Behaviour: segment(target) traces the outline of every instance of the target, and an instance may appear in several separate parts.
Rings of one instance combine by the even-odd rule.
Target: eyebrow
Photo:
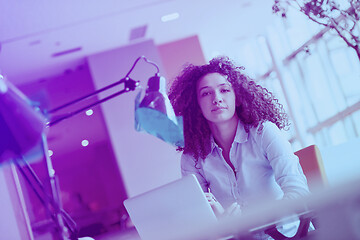
[[[227,83],[223,83],[216,86],[218,87],[223,86],[227,86],[231,87],[231,84]],[[201,88],[200,87],[199,92],[204,89],[209,88],[211,88],[209,86],[205,86]]]

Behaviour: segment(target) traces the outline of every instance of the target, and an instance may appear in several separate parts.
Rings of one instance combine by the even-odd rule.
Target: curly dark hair
[[[179,149],[194,156],[197,161],[200,158],[204,159],[210,152],[210,138],[211,132],[207,121],[204,117],[198,104],[196,91],[197,81],[208,73],[218,73],[224,76],[227,76],[227,80],[231,83],[235,93],[236,99],[236,114],[245,126],[247,133],[251,127],[258,127],[261,132],[263,128],[262,123],[266,121],[274,122],[281,130],[289,125],[288,119],[283,107],[273,95],[265,88],[257,84],[241,71],[245,69],[242,67],[238,67],[227,57],[219,57],[213,59],[207,64],[199,66],[188,64],[176,78],[170,88],[169,97],[177,116],[182,116],[184,124],[184,134],[185,146]]]

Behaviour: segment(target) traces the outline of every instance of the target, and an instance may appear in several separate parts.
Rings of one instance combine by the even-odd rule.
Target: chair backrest
[[[302,167],[304,173],[307,178],[310,191],[313,192],[325,187],[328,185],[328,182],[324,167],[324,166],[320,152],[317,146],[315,145],[311,145],[309,146],[304,148],[294,153],[299,157],[300,164]]]

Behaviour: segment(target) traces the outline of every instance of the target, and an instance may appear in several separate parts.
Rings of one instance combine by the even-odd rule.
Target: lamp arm
[[[47,113],[54,113],[60,110],[77,103],[89,98],[102,92],[112,88],[120,84],[124,83],[125,85],[124,89],[113,94],[105,98],[88,105],[65,115],[61,116],[54,120],[47,123],[48,127],[54,125],[63,120],[73,116],[89,108],[109,100],[121,94],[129,91],[133,91],[140,85],[139,81],[136,81],[130,78],[129,76],[133,70],[140,59],[144,59],[148,63],[156,67],[157,71],[155,75],[159,74],[159,67],[153,62],[149,60],[144,56],[141,56],[136,59],[131,68],[124,78],[114,83],[104,87],[91,93],[62,105],[51,110],[44,112]]]
[[[125,83],[124,89],[106,97],[90,104],[86,106],[71,112],[65,115],[59,117],[54,120],[47,123],[47,126],[52,126],[62,121],[86,110],[92,107],[107,101],[113,98],[126,92],[133,91],[140,85],[138,81],[133,80],[127,77],[127,78],[121,80],[113,84],[107,86],[103,88],[85,96],[77,99],[53,110],[49,111],[50,112],[54,112],[64,108],[68,106],[72,105],[85,99],[96,94],[111,88],[121,83]]]
[[[158,65],[153,62],[149,60],[144,56],[141,56],[137,58],[129,71],[126,75],[126,77],[129,77],[130,73],[132,72],[136,65],[139,60],[143,58],[146,62],[156,67],[157,71],[156,75],[157,74],[160,72]]]
[[[119,81],[109,85],[91,93],[76,99],[60,106],[55,108],[48,111],[46,112],[49,113],[54,113],[62,109],[79,102],[84,100],[90,98],[90,97],[107,90],[116,86],[122,83],[124,83],[125,79],[124,79],[119,80]]]

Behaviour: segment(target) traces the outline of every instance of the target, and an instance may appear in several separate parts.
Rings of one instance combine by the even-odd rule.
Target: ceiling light
[[[85,147],[89,145],[89,141],[85,139],[86,140],[82,140],[81,144],[83,144],[81,145]]]
[[[180,15],[178,15],[180,14],[176,12],[174,13],[170,13],[172,14],[165,15],[161,17],[161,21],[164,22],[172,21],[178,19]]]
[[[93,111],[94,110],[90,109],[86,111],[86,115],[89,116],[93,115]]]

